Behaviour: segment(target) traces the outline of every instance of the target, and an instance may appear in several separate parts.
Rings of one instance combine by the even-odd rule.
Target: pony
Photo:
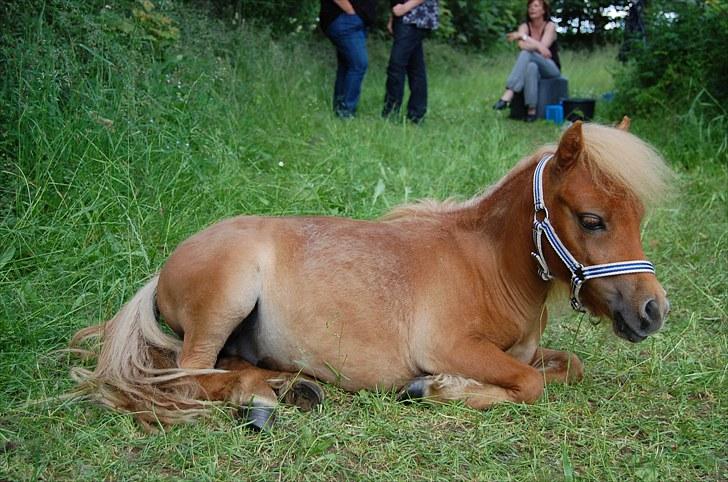
[[[236,406],[252,427],[269,430],[279,401],[310,409],[321,403],[325,394],[316,381],[331,383],[351,392],[363,389],[400,390],[401,397],[442,401],[459,400],[479,410],[503,402],[535,402],[549,382],[573,383],[583,378],[583,364],[574,354],[541,347],[539,341],[547,324],[547,297],[558,286],[571,286],[571,306],[611,320],[615,335],[635,343],[661,329],[670,307],[652,264],[644,259],[639,230],[646,208],[666,190],[671,172],[654,149],[627,131],[627,117],[617,128],[576,122],[563,132],[557,145],[547,145],[521,160],[501,181],[467,202],[422,202],[401,206],[377,220],[358,220],[336,217],[234,217],[210,226],[178,245],[160,270],[109,321],[77,331],[70,346],[98,337],[97,350],[84,352],[97,357],[95,370],[73,367],[72,374],[78,383],[76,395],[134,415],[145,428],[192,420],[211,411],[212,405]]]

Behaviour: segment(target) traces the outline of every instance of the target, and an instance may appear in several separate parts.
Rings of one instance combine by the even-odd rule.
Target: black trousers
[[[419,122],[424,117],[427,110],[427,80],[423,46],[423,40],[427,30],[418,28],[413,25],[403,23],[401,18],[395,18],[393,26],[394,39],[391,51],[387,72],[386,91],[382,115],[387,116],[398,113],[403,102],[405,77],[408,79],[410,94],[407,106],[407,117],[414,122]]]

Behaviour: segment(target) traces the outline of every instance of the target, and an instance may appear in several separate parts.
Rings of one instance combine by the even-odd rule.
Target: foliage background
[[[642,114],[654,109],[674,110],[676,106],[691,107],[693,100],[707,108],[707,112],[725,115],[728,101],[728,84],[725,80],[728,73],[726,63],[717,55],[728,41],[728,3],[716,1],[696,2],[665,2],[653,1],[646,22],[647,34],[645,42],[636,42],[629,63],[618,78],[618,88],[621,92],[623,104],[630,103],[633,110]]]

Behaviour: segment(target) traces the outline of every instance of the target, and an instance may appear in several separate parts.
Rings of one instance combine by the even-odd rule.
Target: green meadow
[[[374,219],[398,204],[424,197],[468,199],[502,177],[519,159],[559,137],[562,128],[543,121],[528,125],[491,110],[515,56],[513,50],[489,54],[460,50],[430,40],[426,45],[430,92],[429,113],[422,126],[380,119],[389,42],[376,34],[369,39],[370,62],[357,118],[345,122],[334,117],[330,109],[335,63],[333,47],[322,36],[303,33],[274,39],[264,28],[215,20],[191,6],[164,2],[161,17],[173,19],[180,32],[159,37],[122,6],[66,1],[48,11],[14,11],[20,26],[3,38],[0,127],[0,480],[579,480],[728,480],[728,159],[727,118],[704,118],[689,108],[633,119],[632,131],[656,146],[676,173],[672,196],[647,215],[643,231],[645,249],[671,299],[672,311],[663,331],[640,344],[628,344],[611,333],[610,323],[571,313],[565,301],[555,309],[542,344],[576,352],[585,364],[585,381],[573,386],[551,385],[534,405],[506,404],[481,412],[456,404],[401,404],[392,392],[349,393],[325,384],[326,403],[313,413],[282,406],[273,432],[254,434],[238,419],[221,412],[206,420],[153,433],[143,432],[132,418],[82,401],[61,398],[73,386],[68,369],[79,361],[57,353],[77,329],[109,319],[185,238],[220,219],[238,214],[289,215],[319,214]],[[596,122],[613,123],[621,118],[601,96],[613,90],[616,48],[590,52],[564,52],[562,61],[572,95],[598,98]]]

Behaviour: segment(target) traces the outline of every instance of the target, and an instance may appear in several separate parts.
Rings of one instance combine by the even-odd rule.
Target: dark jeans
[[[366,35],[365,26],[361,18],[357,15],[340,14],[331,24],[328,28],[326,34],[337,49],[337,71],[334,89],[333,105],[335,113],[341,117],[352,117],[355,113],[360,97],[362,82],[368,67],[368,58],[366,46]]]
[[[427,30],[418,28],[413,25],[403,23],[401,18],[395,18],[393,25],[394,38],[387,71],[386,91],[382,115],[387,116],[398,113],[403,101],[405,76],[408,80],[410,92],[407,108],[407,117],[414,122],[419,122],[424,117],[427,110],[427,80],[423,46],[423,40]]]

